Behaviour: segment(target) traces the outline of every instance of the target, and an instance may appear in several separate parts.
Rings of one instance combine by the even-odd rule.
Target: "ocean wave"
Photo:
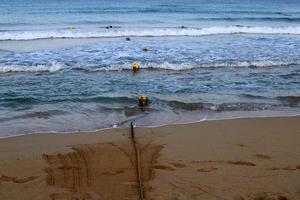
[[[39,119],[48,119],[53,116],[68,114],[68,112],[61,110],[47,110],[43,111],[36,111],[30,112],[23,114],[11,117],[6,117],[0,118],[0,122],[4,122],[17,120],[19,119],[23,120],[27,118],[30,119],[34,119],[32,118]]]
[[[290,22],[296,22],[300,21],[300,18],[298,17],[291,17],[285,16],[287,17],[198,17],[191,20],[204,21],[246,21],[272,21],[279,22],[277,21]]]
[[[295,107],[300,105],[300,96],[278,96],[277,99],[284,105],[290,106],[291,107]]]
[[[11,54],[12,52],[8,50],[0,49],[0,56]]]
[[[256,95],[245,93],[241,93],[243,94],[238,95],[243,98],[254,99],[271,99],[265,96],[260,95]]]
[[[249,111],[270,110],[274,109],[275,107],[280,105],[265,103],[257,103],[239,102],[225,103],[217,104],[206,102],[186,102],[175,100],[168,101],[159,99],[156,100],[159,101],[163,104],[165,104],[171,108],[176,109],[188,111],[203,110],[216,112],[233,111]]]
[[[206,14],[239,14],[270,15],[276,15],[283,16],[296,15],[300,13],[296,11],[282,12],[267,10],[269,11],[263,10],[214,10],[200,10],[196,8],[175,6],[173,5],[169,5],[167,6],[163,6],[147,8],[135,7],[110,7],[99,9],[100,8],[77,9],[67,10],[69,11],[63,10],[50,10],[44,11],[46,10],[32,11],[28,12],[28,14],[33,15],[39,15],[44,14],[48,15],[59,14],[88,14],[130,14],[139,12],[142,13],[173,13]]]
[[[254,61],[248,62],[244,61],[230,62],[216,63],[194,64],[185,64],[187,63],[179,64],[174,64],[166,62],[158,64],[154,63],[147,63],[145,64],[141,63],[140,66],[141,69],[150,70],[161,70],[182,71],[203,68],[223,68],[227,67],[236,68],[243,68],[248,67],[252,68],[267,67],[276,67],[285,66],[300,65],[300,60],[296,60],[294,61]],[[128,63],[129,64],[113,64],[104,66],[100,65],[95,67],[78,66],[74,67],[64,64],[60,63],[56,63],[49,65],[25,66],[0,66],[0,73],[5,73],[28,72],[54,72],[66,69],[71,70],[80,71],[86,73],[91,73],[105,71],[113,71],[132,70],[132,65]]]
[[[5,73],[22,72],[53,72],[58,71],[63,69],[65,65],[60,63],[54,63],[50,65],[45,65],[27,66],[1,66],[0,64],[0,73]]]
[[[259,61],[245,62],[247,61],[235,62],[212,63],[200,64],[174,64],[166,62],[167,63],[158,64],[152,63],[144,64],[140,64],[140,68],[142,69],[155,70],[168,70],[181,71],[194,69],[201,68],[216,68],[229,67],[238,68],[249,67],[253,68],[260,67],[269,67],[282,66],[299,65],[300,63],[300,59],[299,61],[295,60],[296,61],[289,61],[285,62],[281,61]],[[98,67],[100,68],[94,67],[91,68],[87,67],[78,67],[72,69],[75,70],[86,72],[108,71],[112,71],[131,70],[132,68],[131,64],[125,64],[121,65],[112,65],[104,67]]]
[[[142,69],[155,70],[176,70],[174,71],[189,70],[195,68],[197,68],[198,67],[194,65],[182,64],[173,64],[166,62],[167,63],[158,64],[152,63],[144,64],[140,64],[140,68]],[[132,70],[132,65],[130,64],[126,64],[118,65],[115,64],[104,67],[91,67],[93,68],[85,67],[77,67],[72,69],[75,70],[86,72],[90,72],[107,71],[115,71],[128,70]]]
[[[281,34],[290,35],[300,35],[300,26],[294,27],[259,27],[237,26],[212,26],[214,27],[198,28],[175,28],[147,29],[143,30],[137,29],[132,29],[128,30],[122,29],[92,29],[94,30],[76,29],[77,28],[71,29],[43,30],[39,31],[5,31],[0,33],[0,40],[25,40],[48,39],[58,39],[91,38],[104,38],[127,37],[125,36],[134,37],[157,37],[180,36],[203,36],[225,34],[268,34],[283,35]]]

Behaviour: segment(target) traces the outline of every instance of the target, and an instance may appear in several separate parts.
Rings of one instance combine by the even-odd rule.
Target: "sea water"
[[[4,137],[28,133],[57,131],[61,132],[88,131],[118,126],[127,126],[129,122],[134,121],[140,126],[153,126],[176,123],[186,123],[210,119],[262,116],[283,116],[300,114],[300,1],[294,0],[144,0],[76,0],[0,0],[0,137]],[[148,107],[141,109],[137,104],[138,95],[147,95],[150,101]],[[133,63],[140,63],[141,71],[134,74],[131,69]],[[124,37],[130,37],[131,41],[126,41]],[[142,51],[145,46],[150,51]]]

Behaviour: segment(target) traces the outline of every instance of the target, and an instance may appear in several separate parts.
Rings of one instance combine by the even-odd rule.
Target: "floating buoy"
[[[74,26],[70,26],[68,27],[66,28],[68,29],[72,29],[70,30],[75,29],[77,28]]]
[[[130,41],[131,40],[130,37],[126,37],[126,41]]]
[[[134,72],[135,72],[139,71],[140,67],[139,64],[135,63],[136,64],[133,64],[132,68]]]
[[[144,47],[143,50],[144,51],[146,52],[150,50],[149,49],[148,47]]]
[[[148,104],[148,97],[143,95],[144,96],[139,96],[138,99],[138,105],[142,107],[149,105]]]

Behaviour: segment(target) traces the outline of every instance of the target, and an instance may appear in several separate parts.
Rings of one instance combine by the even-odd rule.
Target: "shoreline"
[[[169,125],[153,128],[138,127],[134,129],[140,154],[142,177],[145,196],[146,200],[219,199],[232,199],[247,200],[268,199],[282,199],[297,200],[300,196],[300,156],[300,116],[294,117],[278,117],[218,120],[179,125]],[[36,134],[0,139],[0,195],[0,199],[18,200],[22,194],[22,200],[49,199],[53,200],[78,199],[98,200],[103,199],[137,199],[139,195],[134,162],[134,151],[130,138],[130,128],[114,128],[95,132],[84,132],[69,134]]]
[[[154,125],[137,126],[136,123],[134,123],[134,127],[137,128],[159,128],[167,126],[185,125],[189,125],[214,121],[240,120],[256,119],[271,118],[287,118],[300,117],[300,114],[291,114],[289,115],[285,113],[286,114],[280,115],[271,116],[269,115],[259,115],[259,114],[251,116],[241,116],[237,117],[231,116],[232,117],[210,118],[204,118],[200,120],[196,121],[186,122],[179,122]],[[6,136],[4,137],[0,136],[0,140],[9,138],[13,138],[27,136],[31,135],[48,134],[72,134],[89,133],[102,132],[102,131],[118,129],[126,129],[130,128],[129,123],[130,121],[135,122],[135,121],[136,120],[125,120],[127,121],[120,126],[116,126],[114,125],[109,127],[92,130],[69,131],[52,131],[38,132],[25,133],[16,135]],[[125,124],[129,126],[125,128]]]

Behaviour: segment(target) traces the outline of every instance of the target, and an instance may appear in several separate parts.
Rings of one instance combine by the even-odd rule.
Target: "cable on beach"
[[[144,187],[142,179],[142,173],[140,153],[139,147],[135,139],[134,128],[133,122],[131,122],[131,140],[134,148],[135,154],[135,166],[136,168],[137,180],[139,188],[139,200],[144,200]]]

